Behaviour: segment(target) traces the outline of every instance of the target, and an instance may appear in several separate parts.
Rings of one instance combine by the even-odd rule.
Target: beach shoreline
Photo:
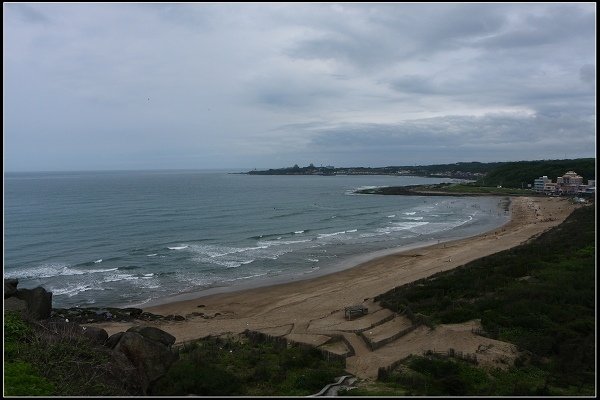
[[[357,267],[365,263],[384,257],[407,251],[415,250],[428,247],[437,244],[442,244],[464,239],[500,229],[510,222],[510,208],[512,203],[509,196],[497,196],[499,200],[497,206],[499,214],[504,210],[509,213],[505,221],[501,223],[476,234],[466,233],[450,236],[439,236],[440,232],[430,235],[424,234],[422,240],[416,242],[399,245],[392,247],[369,251],[347,256],[335,262],[313,271],[304,272],[297,274],[286,274],[277,276],[263,277],[232,285],[220,285],[208,288],[194,289],[158,298],[151,299],[147,302],[135,304],[129,304],[122,307],[134,307],[148,309],[162,306],[169,303],[192,300],[218,294],[234,293],[247,290],[264,288],[289,283],[295,283],[307,280],[317,279],[327,275],[334,274]]]
[[[267,332],[280,331],[289,338],[299,338],[309,343],[323,336],[315,326],[334,315],[341,315],[339,323],[343,323],[343,307],[358,304],[369,304],[370,310],[378,307],[373,298],[394,288],[465,264],[476,259],[517,246],[561,223],[577,207],[564,198],[520,197],[511,197],[511,220],[494,230],[471,237],[393,253],[362,263],[355,267],[313,278],[232,292],[216,293],[142,308],[152,314],[185,316],[185,321],[122,322],[108,322],[94,325],[105,329],[111,335],[141,323],[158,327],[175,336],[177,343],[183,343],[211,335],[238,334],[248,330]],[[377,366],[386,365],[386,356],[372,352],[364,355],[357,354],[348,360],[354,373],[369,376],[376,374]],[[472,341],[482,340],[469,332],[462,335]]]

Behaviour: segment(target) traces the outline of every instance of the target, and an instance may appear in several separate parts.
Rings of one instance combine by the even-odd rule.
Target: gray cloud
[[[6,170],[147,168],[272,167],[304,162],[364,165],[401,164],[408,159],[428,163],[472,160],[535,159],[571,155],[592,156],[595,137],[595,4],[527,4],[283,3],[265,4],[123,3],[15,3],[4,5],[4,153]]]
[[[581,67],[579,73],[580,71],[580,78],[583,82],[588,84],[595,85],[596,81],[596,70],[595,65],[590,64],[586,64]]]

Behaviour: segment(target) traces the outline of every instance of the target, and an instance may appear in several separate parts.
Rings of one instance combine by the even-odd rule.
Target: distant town
[[[534,191],[551,195],[562,195],[585,194],[595,194],[595,180],[588,180],[587,184],[583,184],[583,177],[572,171],[567,171],[564,175],[557,177],[556,182],[552,182],[552,180],[545,175],[534,180],[533,187]]]

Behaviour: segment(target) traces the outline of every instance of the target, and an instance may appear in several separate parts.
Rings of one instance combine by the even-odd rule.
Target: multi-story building
[[[557,190],[561,193],[568,194],[572,194],[577,193],[583,190],[588,186],[583,187],[583,177],[579,175],[573,171],[569,171],[561,177],[557,177]]]
[[[536,191],[541,192],[545,191],[545,188],[547,183],[551,183],[551,178],[550,180],[547,176],[543,176],[534,180],[534,185],[533,189]]]
[[[557,177],[556,183],[553,183],[546,175],[534,180],[534,185],[533,189],[538,192],[541,192],[549,194],[553,193],[558,194],[595,193],[595,180],[589,180],[587,185],[583,185],[583,177],[573,171],[569,171],[562,176]]]

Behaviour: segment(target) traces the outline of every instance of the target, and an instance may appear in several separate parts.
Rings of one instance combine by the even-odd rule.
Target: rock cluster
[[[33,289],[17,289],[18,279],[4,279],[4,311],[18,311],[36,320],[46,319],[51,316],[52,306],[52,293],[47,291],[41,287],[37,287]]]
[[[130,321],[134,320],[149,321],[160,319],[184,320],[184,317],[171,315],[166,317],[144,312],[140,309],[134,308],[109,308],[105,309],[91,308],[52,309],[52,293],[40,287],[33,289],[17,289],[18,279],[4,279],[4,312],[15,311],[21,312],[25,317],[40,321],[48,331],[62,335],[81,335],[93,342],[111,349],[112,358],[123,366],[123,370],[129,379],[138,381],[141,389],[145,395],[150,384],[165,374],[173,363],[178,359],[178,353],[171,347],[175,342],[175,337],[164,331],[155,327],[145,326],[135,326],[130,328],[125,332],[119,332],[109,337],[107,332],[103,329],[91,326],[81,326],[80,323],[87,323],[111,320],[120,321]]]
[[[91,323],[111,321],[118,322],[130,322],[135,320],[144,321],[154,321],[158,320],[173,321],[184,321],[185,317],[178,315],[169,315],[165,316],[142,311],[142,309],[129,307],[130,308],[117,308],[109,307],[105,308],[97,307],[74,307],[70,308],[56,308],[52,309],[51,317],[54,319],[67,319],[70,321],[81,323]]]

